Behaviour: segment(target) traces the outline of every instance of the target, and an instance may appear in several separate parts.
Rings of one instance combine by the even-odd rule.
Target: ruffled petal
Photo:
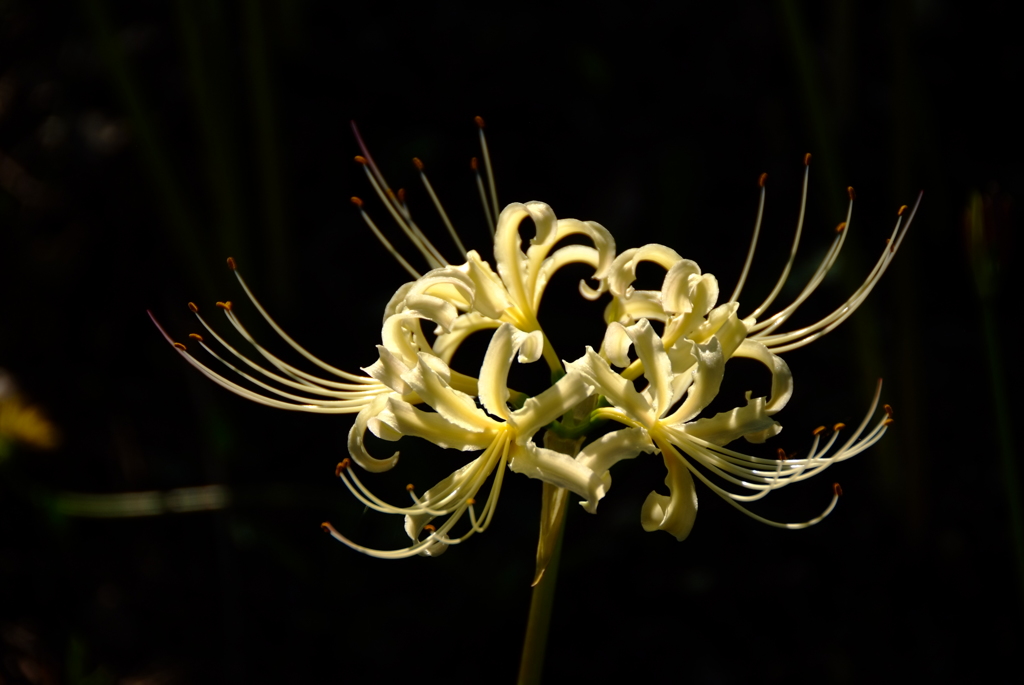
[[[576,460],[594,472],[600,478],[605,494],[610,489],[612,480],[609,469],[620,461],[634,458],[642,452],[651,453],[655,448],[646,431],[638,428],[625,428],[604,435],[589,444],[576,456]],[[581,506],[590,513],[596,513],[597,501],[582,501]]]
[[[398,398],[391,396],[385,409],[368,421],[369,428],[376,435],[386,440],[396,440],[404,435],[422,438],[444,448],[466,451],[484,449],[491,444],[494,434],[493,429],[477,432],[468,431],[452,423],[440,414],[420,410]]]
[[[543,203],[531,202],[526,204],[514,203],[510,204],[503,209],[498,218],[495,235],[494,251],[498,272],[509,293],[514,304],[525,312],[530,310],[531,304],[527,284],[529,278],[527,256],[522,252],[519,226],[523,219],[531,217],[537,229],[537,239],[543,241],[550,233],[555,231],[555,217],[550,207]]]
[[[525,344],[529,353],[536,351],[538,344],[542,345],[542,334],[538,331],[528,334],[506,323],[499,328],[492,337],[481,368],[478,384],[478,396],[486,411],[492,415],[508,420],[511,414],[507,404],[510,395],[507,385],[508,374],[513,360]],[[528,360],[532,354],[527,354],[522,357]]]
[[[677,410],[663,420],[665,425],[673,425],[685,423],[700,414],[718,394],[724,375],[726,359],[722,352],[722,347],[717,337],[712,337],[706,344],[692,344],[690,353],[695,357],[695,363],[692,369],[692,382],[687,389],[686,398]]]
[[[492,319],[499,319],[504,311],[511,305],[505,285],[489,264],[481,259],[478,253],[474,250],[467,253],[467,263],[461,267],[468,275],[474,285],[475,293],[473,308],[481,314]]]
[[[744,340],[734,352],[733,356],[753,359],[762,363],[769,368],[772,374],[772,381],[771,396],[766,406],[767,415],[773,415],[783,408],[788,402],[793,393],[793,378],[787,363],[779,356],[768,350],[766,346],[758,342],[750,340]]]
[[[513,445],[510,452],[509,468],[513,471],[574,492],[595,505],[605,494],[602,481],[593,471],[567,454],[540,447],[532,442]]]
[[[646,319],[642,319],[625,330],[632,341],[638,357],[644,366],[644,374],[649,383],[653,400],[653,410],[656,416],[661,416],[671,407],[673,374],[672,366],[661,339]]]
[[[399,459],[399,451],[394,452],[390,458],[380,459],[371,456],[365,448],[364,443],[364,437],[368,424],[372,420],[386,408],[388,401],[388,395],[380,395],[357,414],[356,419],[349,431],[347,447],[351,458],[362,468],[370,472],[382,472],[393,468]],[[397,440],[399,436],[389,431],[385,439]],[[380,437],[385,437],[375,430],[374,432]]]
[[[614,260],[609,273],[609,288],[613,296],[617,298],[621,297],[628,298],[631,290],[631,284],[636,280],[636,268],[640,262],[645,261],[656,263],[668,271],[674,264],[683,259],[678,253],[670,248],[657,244],[649,244],[638,248],[632,248],[624,251]]]
[[[670,494],[666,496],[653,491],[647,497],[642,507],[641,522],[645,531],[663,530],[675,536],[678,541],[684,540],[689,534],[693,526],[697,511],[697,499],[693,481],[688,469],[677,457],[666,454],[664,459],[668,472],[665,482],[669,489]]]
[[[450,387],[446,379],[447,366],[439,358],[420,352],[418,365],[403,376],[407,384],[414,389],[419,397],[449,422],[467,431],[474,432],[481,432],[492,428],[495,422],[479,409],[471,396]]]
[[[593,388],[586,378],[578,372],[571,369],[557,383],[538,395],[527,399],[522,408],[512,413],[509,420],[516,428],[519,442],[523,442],[529,439],[535,432],[568,412],[593,393]]]
[[[380,382],[401,395],[407,395],[411,389],[401,376],[409,371],[409,367],[400,359],[395,356],[383,345],[378,345],[377,348],[379,356],[378,361],[371,365],[362,369],[371,377]]]
[[[778,434],[782,429],[781,425],[772,419],[767,411],[764,396],[752,399],[749,390],[745,395],[748,404],[709,418],[705,418],[682,426],[676,426],[671,429],[679,430],[684,434],[693,436],[718,445],[723,446],[741,437],[752,443],[762,443],[768,438]]]

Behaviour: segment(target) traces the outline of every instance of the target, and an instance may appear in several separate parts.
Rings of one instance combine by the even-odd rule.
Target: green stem
[[[540,684],[549,631],[555,590],[560,563],[560,558],[565,527],[565,511],[569,497],[562,497],[558,514],[559,519],[557,536],[553,551],[547,566],[533,590],[532,595],[518,678],[517,685],[533,685]]]

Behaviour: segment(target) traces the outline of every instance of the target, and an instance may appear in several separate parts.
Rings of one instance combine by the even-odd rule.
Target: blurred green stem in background
[[[1024,602],[1024,510],[1021,503],[1019,476],[1012,440],[1011,421],[1008,410],[1008,400],[1003,376],[1004,370],[1000,348],[997,321],[998,263],[996,258],[1002,214],[998,196],[984,196],[979,192],[973,192],[963,219],[976,290],[981,304],[982,329],[988,360],[997,443],[1010,521],[1010,531],[1016,558],[1021,592],[1020,599]]]
[[[176,182],[165,152],[160,143],[160,136],[144,104],[135,80],[131,73],[123,50],[116,36],[106,7],[102,0],[84,0],[83,9],[92,30],[100,57],[110,75],[114,87],[126,109],[142,160],[151,175],[166,218],[166,227],[183,263],[188,265],[187,274],[198,281],[204,292],[214,293],[211,279],[202,259],[196,224],[186,206],[183,193]]]

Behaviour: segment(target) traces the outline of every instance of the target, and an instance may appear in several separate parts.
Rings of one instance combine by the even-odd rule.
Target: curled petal
[[[645,531],[663,530],[675,536],[678,541],[684,540],[689,534],[694,523],[697,511],[697,499],[693,481],[688,469],[679,459],[671,454],[664,454],[664,459],[668,472],[665,482],[669,489],[670,494],[666,496],[653,491],[647,497],[642,507],[641,522]]]
[[[544,292],[550,279],[554,273],[564,266],[571,263],[584,263],[596,269],[599,263],[599,252],[591,247],[583,245],[569,245],[557,250],[542,262],[537,273],[532,295],[534,308],[538,309]],[[595,290],[586,285],[585,280],[581,280],[579,286],[581,294],[587,299],[594,300],[602,294],[604,282]]]
[[[426,295],[410,294],[405,300],[405,312],[434,322],[445,332],[449,331],[452,324],[458,315],[458,310],[453,304],[433,295]]]
[[[391,457],[384,459],[373,458],[365,448],[363,439],[369,423],[387,407],[388,395],[382,394],[358,413],[348,435],[348,451],[353,460],[362,468],[370,472],[382,472],[393,468],[398,460],[399,452],[395,452]],[[385,437],[385,439],[396,440],[400,437],[391,432],[387,433],[388,438],[374,430],[379,437]]]
[[[509,468],[513,471],[571,491],[595,505],[605,494],[604,486],[600,478],[587,466],[566,454],[537,446],[532,442],[514,445],[510,453]]]
[[[628,298],[631,290],[631,284],[636,280],[636,268],[640,262],[647,261],[655,263],[663,267],[667,271],[682,258],[677,252],[665,246],[657,244],[649,244],[639,248],[632,248],[624,251],[614,260],[609,273],[609,288],[613,296],[617,298],[622,297]]]
[[[467,253],[467,261],[462,268],[466,271],[473,284],[475,291],[475,298],[472,306],[476,311],[491,319],[499,319],[504,311],[510,306],[507,290],[499,277],[492,269],[489,264],[481,259],[478,253],[474,250]]]
[[[523,347],[527,348],[525,353],[520,356],[520,360],[529,359],[542,348],[543,343],[542,334],[538,331],[527,334],[506,323],[501,325],[492,337],[481,368],[478,385],[480,402],[490,414],[508,420],[510,413],[507,403],[509,396],[507,381],[512,361]]]
[[[603,346],[603,351],[612,364],[621,368],[628,367],[631,362],[628,353],[629,349],[632,344],[632,340],[621,323],[614,321],[609,323],[606,329]]]
[[[771,397],[766,406],[767,415],[773,415],[783,408],[788,402],[793,393],[793,383],[792,374],[786,362],[779,356],[770,351],[761,343],[745,339],[735,351],[733,356],[753,359],[762,363],[769,368],[772,374],[772,380]]]
[[[466,308],[475,300],[474,284],[471,278],[457,267],[448,266],[432,270],[414,282],[407,296],[418,295],[429,295],[440,298],[461,308]]]
[[[654,330],[647,319],[643,319],[625,330],[632,341],[638,357],[644,365],[644,374],[649,382],[652,393],[654,413],[659,416],[667,412],[672,403],[673,392],[672,385],[673,376],[672,366],[661,339]]]
[[[594,388],[587,382],[586,377],[571,369],[557,383],[538,395],[527,399],[522,408],[512,413],[509,420],[517,427],[518,441],[525,442],[538,430],[571,410],[592,394]]]
[[[403,436],[420,437],[444,448],[468,451],[487,448],[493,440],[494,431],[471,432],[455,425],[440,414],[423,411],[392,395],[388,400],[387,407],[368,422],[369,429],[376,435],[386,440],[396,440]]]
[[[724,376],[726,358],[722,351],[722,346],[717,337],[712,337],[706,344],[692,344],[691,352],[696,362],[692,368],[692,383],[688,386],[686,398],[677,410],[664,420],[667,425],[681,424],[694,418],[717,396]]]
[[[605,323],[618,322],[624,325],[629,325],[643,318],[659,321],[667,321],[669,317],[664,308],[661,299],[662,295],[660,291],[640,290],[631,292],[628,299],[622,298],[615,298],[607,306],[604,313]],[[697,320],[693,327],[703,323],[703,318],[693,315]]]
[[[409,371],[409,367],[400,359],[396,357],[383,345],[377,345],[379,359],[373,364],[362,369],[371,377],[387,386],[392,390],[402,395],[408,394],[412,390],[402,378],[402,375]]]
[[[744,321],[739,319],[736,314],[739,304],[732,301],[711,310],[707,317],[707,321],[700,325],[689,337],[700,344],[706,342],[713,336],[717,337],[721,343],[722,353],[726,359],[730,358],[746,337],[748,329]]]
[[[555,230],[555,217],[550,207],[543,203],[531,202],[526,204],[512,203],[504,208],[498,218],[495,234],[494,252],[499,274],[507,289],[513,302],[524,311],[530,309],[530,301],[526,284],[528,279],[527,258],[521,248],[521,240],[519,234],[519,226],[523,219],[530,217],[534,221],[537,231],[537,240],[543,242]]]
[[[752,399],[749,390],[745,395],[748,404],[709,418],[705,418],[676,428],[688,435],[700,438],[717,445],[723,446],[741,437],[752,443],[762,443],[768,438],[778,434],[782,429],[781,425],[772,419],[767,410],[764,396]]]
[[[419,397],[448,421],[458,427],[471,432],[480,432],[490,429],[494,422],[479,409],[472,397],[451,387],[448,383],[448,368],[439,358],[420,352],[418,365],[402,377],[414,389]]]
[[[438,335],[433,344],[433,350],[437,356],[447,363],[451,363],[451,360],[459,346],[472,334],[482,330],[498,328],[502,323],[475,311],[471,311],[459,316],[452,324],[449,332]]]
[[[596,299],[607,287],[606,278],[610,271],[615,255],[615,242],[609,231],[598,223],[573,219],[563,219],[558,221],[554,232],[544,235],[539,230],[527,253],[531,272],[534,282],[532,286],[535,308],[539,305],[540,295],[544,287],[540,282],[541,273],[545,270],[541,262],[548,263],[547,257],[551,247],[570,235],[584,235],[593,242],[596,259],[594,264],[595,271],[593,278],[599,282],[598,290],[593,290],[581,281],[580,291],[589,299]],[[556,251],[552,258],[557,259],[562,263],[549,270],[548,275],[568,261],[585,261],[590,264],[590,258],[587,252],[576,249],[581,246],[567,246]],[[562,257],[557,256],[566,250],[570,251]],[[583,255],[588,255],[586,259],[574,259]]]
[[[655,449],[646,431],[638,428],[625,428],[606,434],[590,443],[576,456],[576,460],[594,472],[601,480],[604,492],[607,493],[611,486],[610,468],[620,461],[634,458],[642,452],[652,453]],[[582,501],[581,506],[590,513],[596,513],[597,501]]]
[[[662,290],[662,299],[666,311],[675,314],[687,313],[694,310],[691,300],[691,278],[699,278],[701,274],[700,268],[694,261],[687,259],[682,259],[671,267],[664,278]],[[708,312],[701,312],[702,316]]]

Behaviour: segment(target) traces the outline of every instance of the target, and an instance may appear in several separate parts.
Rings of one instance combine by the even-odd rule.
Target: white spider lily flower
[[[449,362],[458,347],[471,333],[509,323],[524,332],[542,331],[537,315],[546,286],[555,272],[569,263],[584,263],[594,268],[593,279],[599,284],[594,289],[581,279],[579,292],[588,299],[596,299],[604,292],[614,257],[615,243],[609,232],[597,222],[557,218],[549,205],[541,202],[511,203],[500,212],[494,237],[497,272],[475,251],[468,251],[466,262],[458,266],[446,265],[436,268],[399,290],[388,306],[386,318],[403,313],[410,314],[404,319],[392,319],[392,330],[385,333],[406,363],[414,363],[415,340],[423,336],[417,329],[419,319],[430,319],[438,324],[437,338],[432,347],[435,354]],[[526,252],[522,250],[519,229],[524,219],[532,219],[537,233]],[[550,343],[544,338],[543,354],[552,370],[562,366]],[[573,234],[590,238],[594,245],[568,245],[554,249],[559,242]],[[400,327],[409,329],[403,333],[396,329]]]
[[[433,412],[418,409],[396,392],[387,396],[385,408],[368,421],[368,428],[380,438],[393,441],[405,436],[419,437],[447,449],[483,452],[420,496],[409,486],[413,502],[410,506],[394,506],[375,496],[343,461],[337,473],[360,502],[375,510],[405,516],[405,529],[413,544],[398,550],[377,550],[354,543],[329,524],[323,524],[331,535],[356,550],[379,558],[402,558],[415,555],[437,556],[451,544],[458,544],[475,533],[486,530],[495,512],[505,465],[513,471],[576,493],[595,505],[604,495],[604,482],[586,464],[563,453],[540,447],[533,442],[534,434],[587,398],[594,390],[579,373],[570,371],[548,390],[525,401],[520,409],[510,410],[507,377],[514,358],[525,364],[539,359],[543,342],[539,332],[525,333],[506,323],[501,325],[491,339],[480,371],[477,399],[452,387],[448,365],[433,354],[419,352],[417,363],[400,377]],[[495,478],[479,515],[474,507],[479,492],[493,473]],[[471,529],[459,536],[452,534],[453,527],[468,513]],[[438,517],[448,517],[437,527],[430,523]]]
[[[810,296],[821,283],[835,262],[850,230],[855,192],[848,187],[849,201],[846,220],[839,225],[831,245],[811,278],[792,303],[770,316],[765,315],[787,282],[795,259],[803,228],[808,187],[810,155],[806,155],[799,215],[789,257],[778,280],[766,299],[749,314],[740,318],[739,299],[753,259],[763,215],[766,174],[759,179],[761,192],[753,236],[744,267],[735,289],[726,302],[716,307],[719,292],[718,281],[711,274],[702,274],[695,262],[684,259],[672,249],[661,245],[649,245],[624,251],[614,260],[608,279],[612,300],[605,312],[606,323],[617,322],[627,326],[644,318],[663,322],[665,347],[671,350],[678,340],[687,339],[703,343],[711,333],[719,335],[726,357],[756,354],[762,358],[766,351],[779,354],[804,346],[833,330],[850,316],[867,297],[886,271],[909,229],[921,199],[920,194],[904,226],[906,205],[900,208],[895,226],[882,253],[861,285],[844,303],[816,323],[787,332],[775,333]],[[667,270],[661,290],[637,290],[632,287],[638,264],[645,261],[655,263]],[[637,366],[626,371],[626,377],[637,378],[641,369]],[[740,344],[744,339],[760,344],[756,348]]]
[[[637,457],[640,452],[661,452],[668,472],[665,482],[670,492],[667,496],[652,490],[642,508],[641,521],[645,531],[665,530],[681,541],[689,535],[696,517],[697,501],[693,475],[725,500],[754,519],[773,526],[793,529],[811,526],[830,514],[840,492],[837,485],[830,504],[821,515],[803,523],[779,523],[752,513],[741,502],[752,502],[785,485],[809,478],[834,463],[848,459],[874,444],[885,432],[892,419],[884,417],[858,442],[877,406],[881,382],[865,420],[840,448],[832,452],[842,427],[838,425],[823,447],[820,442],[825,429],[816,430],[807,457],[767,459],[750,456],[724,447],[741,436],[758,443],[782,429],[770,416],[776,411],[779,397],[751,399],[748,391],[746,405],[710,418],[696,418],[718,393],[727,360],[717,336],[699,344],[690,340],[679,341],[694,362],[678,373],[662,339],[645,318],[635,324],[620,330],[630,341],[644,369],[648,385],[642,392],[610,367],[608,361],[589,347],[586,355],[569,367],[581,374],[611,406],[596,410],[593,415],[618,422],[628,427],[611,433],[585,447],[576,458],[601,476],[606,491],[611,483],[607,470],[619,460]],[[753,494],[734,493],[712,481],[705,471]],[[783,393],[788,393],[786,371],[775,375]]]

